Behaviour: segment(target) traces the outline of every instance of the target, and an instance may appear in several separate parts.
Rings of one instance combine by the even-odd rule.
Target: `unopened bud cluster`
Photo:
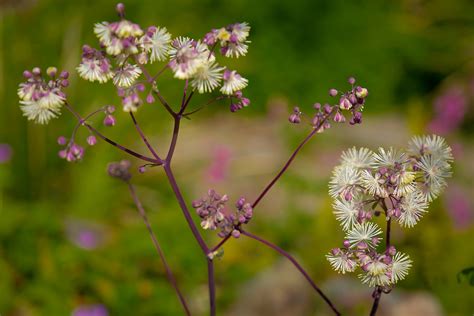
[[[368,90],[360,86],[354,86],[356,80],[352,77],[347,80],[352,86],[351,90],[341,93],[337,90],[333,88],[329,90],[329,95],[332,97],[339,97],[338,103],[333,105],[327,103],[323,105],[319,103],[315,103],[313,107],[316,111],[316,112],[311,119],[311,125],[320,132],[331,127],[330,116],[335,123],[343,123],[347,120],[343,112],[349,112],[351,117],[349,121],[350,125],[359,124],[362,122],[362,111],[368,94]],[[289,120],[292,123],[297,124],[301,123],[302,117],[304,115],[301,111],[299,107],[295,107],[292,114],[290,115]]]
[[[127,160],[123,160],[119,162],[112,162],[108,164],[107,169],[109,176],[125,181],[129,181],[130,180],[132,176],[130,172],[131,163]]]
[[[225,237],[230,234],[237,239],[240,235],[239,227],[244,224],[247,224],[251,219],[253,215],[253,210],[251,204],[246,202],[245,198],[241,197],[235,204],[236,209],[233,213],[226,209],[226,202],[229,200],[227,195],[219,196],[212,188],[208,193],[206,197],[193,201],[192,205],[196,210],[197,215],[201,218],[201,226],[203,229],[220,230],[218,234],[221,237]]]

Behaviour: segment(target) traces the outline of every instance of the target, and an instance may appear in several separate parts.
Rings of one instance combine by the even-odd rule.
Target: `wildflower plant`
[[[248,231],[246,225],[251,221],[260,202],[291,165],[296,156],[310,139],[336,125],[347,121],[351,125],[362,124],[362,114],[369,92],[351,77],[348,81],[350,87],[347,91],[329,90],[329,95],[334,98],[332,104],[314,103],[311,115],[295,107],[288,120],[294,124],[307,123],[309,131],[283,166],[252,202],[246,196],[233,199],[210,188],[204,197],[196,199],[190,203],[200,221],[199,228],[182,193],[171,166],[183,120],[217,101],[226,101],[232,113],[250,105],[250,100],[242,94],[249,81],[236,70],[225,66],[225,58],[239,58],[248,54],[250,27],[247,23],[236,23],[212,30],[199,39],[182,36],[173,37],[165,27],[153,26],[145,28],[125,18],[125,7],[120,2],[116,7],[119,21],[96,23],[93,30],[98,40],[96,44],[82,46],[82,58],[75,71],[86,81],[114,85],[123,111],[129,116],[139,136],[149,151],[149,155],[137,152],[104,135],[93,121],[99,119],[107,127],[113,127],[122,116],[113,104],[104,105],[84,116],[69,102],[65,90],[68,86],[69,72],[50,67],[43,73],[39,67],[23,73],[25,80],[19,87],[20,109],[27,118],[43,125],[60,115],[63,109],[70,112],[77,121],[70,137],[58,136],[59,156],[69,162],[81,161],[87,151],[101,140],[141,162],[137,173],[144,173],[150,165],[162,167],[190,230],[207,261],[210,315],[216,315],[214,259],[221,256],[224,244],[231,238],[250,238],[278,252],[289,260],[337,316],[340,312],[293,256],[276,245]],[[390,225],[393,219],[405,227],[413,227],[427,210],[428,203],[441,193],[452,161],[451,151],[441,137],[415,137],[405,152],[380,148],[376,154],[367,149],[351,149],[343,153],[341,163],[334,171],[329,191],[334,200],[334,212],[347,236],[341,248],[333,249],[327,257],[332,266],[340,273],[352,272],[359,268],[361,281],[377,289],[376,304],[382,291],[386,292],[396,283],[407,275],[412,261],[390,244]],[[107,171],[110,176],[126,183],[139,214],[143,220],[166,272],[167,279],[173,287],[186,315],[192,313],[167,261],[132,182],[134,174],[131,161],[123,160],[108,164]],[[144,104],[160,104],[169,115],[174,124],[169,147],[165,154],[159,153],[144,134],[135,115]],[[184,86],[181,101],[174,103],[167,100],[160,90],[160,75],[168,71]],[[379,254],[382,231],[372,219],[383,213],[387,220],[386,249]],[[217,245],[208,245],[200,229],[216,232],[222,239]],[[191,102],[195,93],[212,95],[205,105],[197,106]],[[77,131],[85,127],[90,133],[84,141],[78,140]],[[150,69],[157,63],[161,65],[154,74]]]

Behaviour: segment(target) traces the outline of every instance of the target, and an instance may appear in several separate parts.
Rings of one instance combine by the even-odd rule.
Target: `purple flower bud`
[[[246,223],[247,220],[245,216],[241,215],[238,217],[239,224],[240,223]]]
[[[330,89],[329,91],[329,95],[332,97],[335,97],[338,93],[338,91],[337,90],[333,88],[334,89]]]
[[[69,75],[69,72],[67,71],[62,71],[60,75],[60,78],[64,79],[68,79]]]
[[[23,73],[24,78],[28,79],[32,77],[33,76],[31,72],[27,70],[26,69]]]
[[[344,110],[348,110],[353,107],[352,106],[351,102],[346,97],[342,97],[340,100],[340,101],[339,105],[340,109]]]
[[[244,107],[248,107],[246,106],[250,105],[250,101],[249,99],[244,97],[245,98],[242,98],[240,99],[241,103]]]
[[[97,142],[97,140],[95,136],[91,135],[87,137],[87,142],[90,146],[94,146]]]
[[[125,11],[125,5],[122,3],[118,3],[116,6],[116,10],[119,15],[122,16],[124,15]]]
[[[363,250],[368,249],[368,247],[367,243],[363,242],[359,242],[357,245],[357,247],[358,249]]]
[[[61,86],[64,87],[68,87],[69,85],[69,81],[67,79],[63,79],[62,81],[61,79]]]
[[[391,256],[394,256],[396,253],[396,248],[394,246],[390,246],[387,250],[386,253]]]
[[[353,105],[355,105],[359,102],[358,101],[357,97],[353,94],[351,93],[348,97],[349,102]]]
[[[121,160],[123,161],[109,163],[108,168],[107,166],[107,171],[110,176],[116,178],[126,181],[130,180],[131,176],[129,169],[131,165],[130,161],[125,160]]]
[[[64,150],[60,150],[58,153],[58,156],[63,159],[66,159],[68,153],[66,149],[62,149]]]
[[[295,124],[299,124],[301,121],[300,115],[294,113],[289,116],[289,122]]]
[[[314,109],[319,110],[321,109],[321,104],[319,103],[315,103],[313,106]]]
[[[334,121],[337,123],[341,123],[345,122],[346,119],[345,118],[343,114],[338,111],[335,115],[334,117]]]
[[[197,199],[192,202],[192,207],[194,208],[198,208],[202,206],[204,202],[202,199]]]
[[[115,120],[114,116],[113,116],[109,114],[108,116],[107,114],[103,122],[105,126],[110,126],[108,127],[114,126],[116,121]]]
[[[241,207],[243,207],[245,203],[245,199],[244,197],[240,197],[238,201],[236,203],[236,208],[240,209],[239,210],[243,208]]]
[[[146,98],[146,102],[150,104],[154,103],[155,101],[155,99],[151,93],[149,93]]]
[[[46,71],[46,74],[51,77],[55,77],[57,73],[57,68],[55,67],[48,67]]]
[[[335,256],[339,255],[341,253],[341,249],[339,248],[333,248],[331,251],[331,253]]]
[[[144,166],[140,166],[138,169],[138,172],[142,174],[146,172],[147,168],[146,170],[146,166],[142,165]]]
[[[349,248],[350,247],[350,243],[349,240],[344,240],[343,244],[345,248]]]
[[[348,83],[352,85],[355,84],[356,80],[354,77],[349,77],[348,79]]]
[[[136,89],[141,92],[143,92],[145,90],[145,86],[141,83],[136,85]]]
[[[57,143],[62,146],[66,145],[67,141],[67,139],[63,136],[59,136],[57,140]]]
[[[332,109],[332,106],[328,105],[330,104],[325,104],[324,107],[324,112],[327,114],[331,113]]]
[[[351,201],[353,199],[353,195],[352,195],[351,191],[347,191],[344,195],[344,199],[347,201]]]
[[[235,228],[232,232],[232,236],[235,238],[239,238],[240,236],[240,231],[236,230]]]

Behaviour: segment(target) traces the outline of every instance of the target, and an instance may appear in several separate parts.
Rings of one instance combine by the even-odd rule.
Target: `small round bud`
[[[63,136],[59,136],[57,140],[57,143],[62,146],[66,145],[67,141],[67,139]]]
[[[122,16],[124,15],[125,11],[125,5],[122,3],[118,3],[116,6],[116,10],[119,15]]]
[[[36,67],[32,69],[32,71],[33,75],[37,76],[41,75],[41,69],[38,67]]]
[[[96,137],[93,135],[91,135],[87,137],[87,143],[91,146],[92,146],[96,145],[97,141]]]
[[[354,77],[349,77],[348,79],[348,83],[352,85],[355,84],[356,81]]]
[[[47,75],[51,77],[55,77],[57,73],[57,68],[55,67],[48,67],[46,70]]]
[[[338,93],[339,92],[335,89],[330,89],[329,91],[329,95],[332,97],[336,96]]]
[[[61,150],[58,152],[58,156],[62,159],[66,159],[68,152],[67,154],[67,150],[63,149],[64,150]]]
[[[146,166],[141,166],[138,168],[138,172],[142,174],[146,172]]]
[[[386,253],[391,256],[394,256],[396,253],[396,248],[394,246],[390,246],[387,250]]]
[[[329,104],[325,104],[324,107],[324,112],[328,114],[331,113],[332,109],[332,108]]]
[[[338,111],[335,115],[334,117],[334,121],[337,123],[341,123],[345,122],[345,118],[343,114]]]
[[[294,113],[290,115],[288,120],[290,121],[288,122],[295,124],[299,124],[301,122],[301,118],[299,114]]]
[[[136,89],[141,92],[143,92],[145,90],[145,86],[144,85],[140,83],[141,84],[137,84],[136,87]]]
[[[319,110],[321,109],[321,104],[319,103],[315,103],[313,106],[314,109]]]
[[[232,232],[232,236],[235,238],[239,238],[241,233],[237,230],[235,228]]]
[[[114,126],[116,121],[115,120],[114,116],[110,115],[106,115],[105,120],[104,118],[103,124],[106,126],[110,126],[108,127]]]
[[[350,243],[349,240],[344,240],[343,244],[345,248],[349,248],[350,247]]]
[[[149,93],[146,98],[146,102],[150,104],[154,103],[155,101],[155,99],[151,93]]]
[[[344,110],[348,110],[352,108],[352,104],[349,100],[349,99],[345,97],[341,97],[339,105],[340,109]]]
[[[67,71],[62,71],[60,75],[61,78],[64,79],[68,79],[69,75],[69,72]]]
[[[32,77],[32,73],[30,71],[26,70],[23,72],[23,74],[24,78],[28,79]]]
[[[68,87],[69,85],[69,81],[66,79],[62,80],[61,81],[61,86],[64,87]]]

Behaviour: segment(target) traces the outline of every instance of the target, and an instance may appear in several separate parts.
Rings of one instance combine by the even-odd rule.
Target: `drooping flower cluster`
[[[193,201],[192,205],[196,210],[197,214],[201,219],[201,226],[203,229],[220,230],[218,234],[221,237],[225,237],[230,234],[237,239],[240,235],[239,227],[244,224],[247,224],[251,219],[253,215],[253,210],[251,204],[246,202],[245,198],[241,197],[235,204],[236,209],[233,213],[226,209],[226,202],[229,200],[227,195],[220,196],[213,190],[209,190],[206,197]]]
[[[24,116],[40,124],[44,124],[48,123],[50,119],[57,117],[60,113],[62,105],[64,105],[66,97],[63,89],[69,85],[68,78],[69,74],[66,70],[58,74],[56,67],[49,67],[46,71],[46,75],[50,78],[44,78],[40,68],[36,67],[31,71],[24,71],[23,76],[27,80],[19,85],[18,94],[21,106],[20,106]]]
[[[381,232],[377,225],[371,221],[375,215],[384,214],[387,222],[398,221],[402,227],[413,227],[427,211],[428,204],[441,193],[446,185],[446,178],[450,176],[452,158],[451,149],[441,137],[433,135],[412,138],[406,151],[379,148],[377,152],[373,152],[366,148],[355,149],[355,147],[343,152],[340,165],[335,167],[329,186],[329,193],[334,199],[334,214],[346,233],[345,247],[334,249],[328,256],[328,260],[337,271],[342,273],[354,271],[358,267],[362,268],[361,280],[371,286],[388,286],[394,284],[406,275],[411,262],[406,255],[399,253],[390,247],[382,254],[377,253],[376,249],[380,240],[378,236]]]
[[[362,123],[362,113],[366,99],[368,95],[368,91],[366,88],[359,86],[355,86],[355,79],[351,76],[347,82],[352,85],[351,90],[344,93],[340,93],[334,88],[329,90],[329,95],[332,97],[340,96],[337,104],[333,105],[327,103],[323,105],[316,103],[313,106],[316,112],[311,119],[311,125],[320,133],[331,127],[330,118],[337,123],[343,123],[347,120],[342,112],[346,111],[350,112],[351,116],[349,123],[352,125]],[[295,107],[292,114],[289,117],[289,122],[295,124],[301,123],[304,114],[299,107]]]
[[[81,161],[84,156],[85,148],[78,144],[76,140],[77,132],[78,128],[86,122],[86,120],[96,115],[102,113],[106,115],[102,123],[106,126],[113,126],[115,123],[115,117],[111,114],[115,111],[115,107],[111,105],[103,107],[88,115],[83,122],[79,121],[76,125],[73,131],[70,140],[63,136],[58,137],[57,141],[58,145],[63,146],[63,149],[60,150],[58,154],[60,158],[64,159],[69,162],[76,162]],[[87,145],[92,146],[96,145],[97,141],[96,136],[90,134],[86,139]]]

